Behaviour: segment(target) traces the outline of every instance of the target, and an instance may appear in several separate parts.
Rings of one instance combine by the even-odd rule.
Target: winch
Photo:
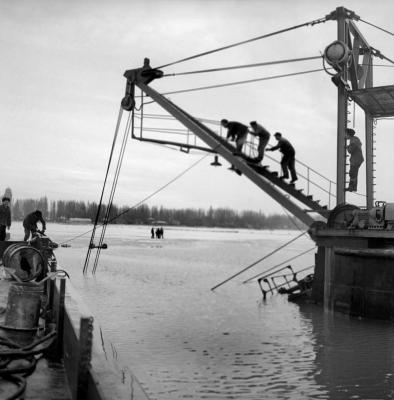
[[[330,214],[327,222],[328,228],[343,229],[360,229],[383,230],[394,230],[394,203],[387,203],[383,201],[375,201],[375,207],[368,209],[362,209],[356,206],[349,204],[341,204],[334,208]]]

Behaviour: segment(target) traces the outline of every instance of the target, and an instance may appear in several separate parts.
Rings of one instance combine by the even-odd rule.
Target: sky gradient
[[[342,4],[366,20],[393,32],[393,1],[346,1],[342,2],[302,0],[260,1],[189,0],[99,1],[2,0],[0,4],[0,49],[2,69],[0,76],[0,118],[3,163],[0,172],[0,193],[9,185],[15,198],[36,198],[46,195],[50,200],[67,199],[99,202],[121,100],[125,87],[124,70],[141,67],[145,57],[150,58],[153,67],[216,48],[323,17]],[[246,123],[256,119],[272,132],[279,131],[295,145],[297,158],[331,179],[336,180],[336,88],[325,71],[312,74],[168,96],[177,104],[196,117],[218,120],[225,118]],[[178,208],[230,207],[238,210],[254,209],[268,213],[283,212],[282,208],[246,179],[227,170],[227,162],[220,168],[211,168],[212,157],[208,157],[182,177],[150,199],[147,204]],[[164,73],[171,73],[292,58],[318,56],[336,37],[336,22],[329,22],[301,29],[165,68]],[[202,157],[202,153],[189,154],[133,140],[128,143],[114,201],[118,205],[132,206],[153,193]],[[150,84],[157,90],[164,92],[313,69],[323,67],[320,59],[300,63],[206,74],[163,78]],[[376,199],[394,202],[391,184],[394,120],[380,120],[377,125]],[[394,60],[394,37],[359,21],[358,26],[369,43]],[[394,70],[389,63],[374,59],[374,63],[387,66],[374,68],[375,86],[394,84]],[[356,110],[355,128],[364,143],[363,113]],[[365,198],[353,193],[347,201],[362,205]],[[360,194],[365,193],[364,172],[360,172]],[[147,106],[145,112],[164,113],[153,106]]]

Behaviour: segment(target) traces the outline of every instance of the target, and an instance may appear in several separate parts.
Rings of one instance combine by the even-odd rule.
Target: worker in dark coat
[[[11,200],[7,197],[3,197],[2,199],[2,203],[0,206],[0,241],[4,241],[6,238],[6,229],[10,230],[11,222],[11,213],[9,205],[10,201]]]
[[[242,148],[246,140],[248,132],[248,127],[239,122],[235,121],[229,121],[226,119],[221,119],[221,125],[227,129],[227,140],[236,141],[236,150],[235,154],[240,155],[242,154]]]
[[[25,233],[24,240],[25,241],[29,240],[30,234],[33,236],[38,230],[37,222],[41,222],[42,228],[41,232],[44,233],[46,228],[46,224],[43,218],[42,213],[41,211],[37,210],[27,215],[23,221],[23,225]]]
[[[253,130],[249,130],[250,133],[255,136],[259,138],[258,149],[258,156],[253,160],[258,163],[262,161],[264,156],[264,152],[269,140],[271,135],[270,134],[263,126],[259,124],[255,121],[253,121],[249,123],[252,129]]]
[[[282,154],[281,164],[282,170],[282,175],[280,179],[289,179],[289,170],[291,175],[291,182],[289,183],[294,183],[298,179],[295,168],[295,149],[288,140],[284,138],[280,132],[275,132],[274,136],[278,142],[276,146],[270,148],[265,151],[274,151],[279,149]]]
[[[352,192],[357,192],[358,176],[358,171],[361,165],[365,161],[362,152],[362,144],[359,138],[355,135],[355,131],[350,128],[346,128],[346,139],[350,141],[346,148],[350,155],[349,184],[346,190]]]

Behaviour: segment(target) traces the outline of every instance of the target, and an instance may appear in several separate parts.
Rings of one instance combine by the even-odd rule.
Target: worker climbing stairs
[[[304,193],[303,189],[297,188],[295,184],[288,183],[278,177],[278,173],[270,170],[268,166],[258,164],[252,160],[256,157],[249,156],[251,144],[244,146],[243,155],[235,154],[235,147],[217,132],[210,128],[206,124],[195,118],[147,85],[139,82],[138,86],[179,122],[185,126],[187,131],[187,140],[179,140],[179,131],[175,140],[165,140],[165,128],[160,133],[160,139],[150,139],[142,134],[142,120],[140,134],[133,132],[133,138],[138,140],[154,142],[168,145],[177,146],[182,150],[187,152],[191,149],[203,150],[220,156],[229,163],[234,171],[250,180],[274,199],[288,211],[309,226],[317,219],[327,218],[327,206],[321,204],[308,193]],[[201,144],[197,145],[195,141],[190,141],[190,132],[201,140]]]

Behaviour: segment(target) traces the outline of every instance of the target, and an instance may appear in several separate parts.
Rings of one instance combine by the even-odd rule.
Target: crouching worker
[[[248,132],[248,127],[239,122],[235,121],[229,121],[226,119],[221,119],[221,126],[227,129],[227,140],[236,141],[236,150],[234,154],[238,155],[242,155],[242,148],[245,144]]]
[[[38,230],[37,222],[41,222],[42,228],[41,232],[44,233],[46,228],[46,224],[42,216],[42,215],[41,211],[37,210],[27,215],[23,221],[24,233],[25,231],[24,241],[28,240],[31,234],[33,238],[34,235]]]

